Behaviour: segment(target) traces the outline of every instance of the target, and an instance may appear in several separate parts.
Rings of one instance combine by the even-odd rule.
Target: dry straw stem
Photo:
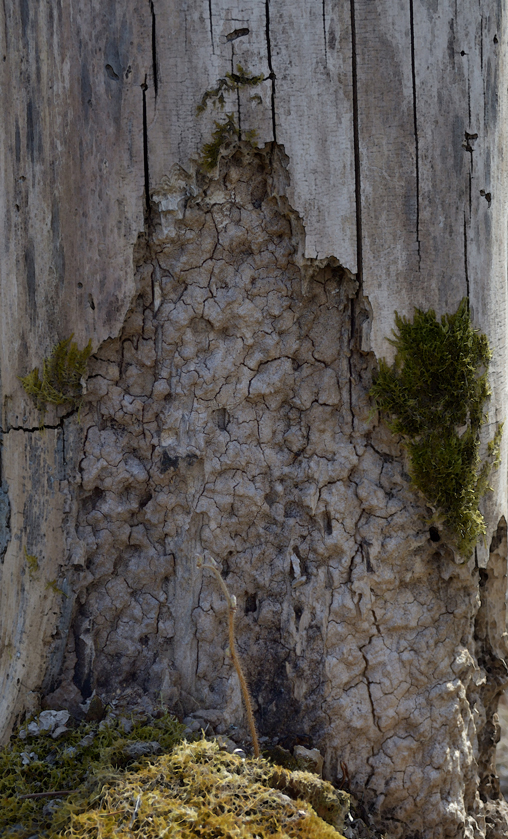
[[[212,559],[208,557],[207,562],[203,561],[197,563],[204,568],[213,572],[217,579],[225,596],[228,606],[229,613],[228,617],[229,643],[231,655],[239,680],[248,720],[253,745],[254,757],[259,757],[260,753],[258,737],[252,707],[252,702],[249,690],[241,664],[236,647],[235,630],[236,597],[230,594],[219,570]]]

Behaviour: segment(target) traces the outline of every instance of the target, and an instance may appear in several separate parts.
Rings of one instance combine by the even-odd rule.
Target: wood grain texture
[[[91,337],[95,346],[119,329],[133,292],[132,250],[138,234],[143,228],[143,175],[142,85],[149,66],[149,13],[144,1],[125,4],[78,3],[35,4],[24,1],[18,4],[5,3],[0,11],[2,130],[0,140],[3,234],[0,246],[1,376],[3,392],[10,400],[4,407],[3,427],[36,424],[23,419],[25,401],[16,377],[36,365],[57,341],[73,332],[81,345]]]
[[[10,520],[11,538],[0,569],[0,626],[1,674],[0,707],[3,721],[1,737],[5,736],[21,707],[36,709],[38,692],[47,670],[47,656],[62,617],[72,604],[69,590],[61,583],[62,593],[55,590],[64,551],[62,520],[64,511],[63,497],[60,491],[60,482],[64,476],[64,455],[62,430],[49,429],[44,432],[28,433],[17,429],[4,436],[2,456],[4,481],[8,485],[12,511]],[[25,551],[36,558],[37,568],[30,568]]]
[[[373,311],[371,342],[377,355],[389,354],[390,346],[385,339],[392,333],[394,308],[404,313],[411,312],[414,304],[424,303],[418,269],[417,219],[418,209],[415,125],[414,118],[414,89],[412,72],[410,7],[407,2],[356,0],[353,5],[355,25],[354,40],[357,86],[356,96],[357,108],[359,207],[361,222],[361,267],[365,293],[370,301]]]
[[[351,23],[349,4],[335,1],[296,4],[290,0],[269,3],[272,62],[275,75],[275,108],[278,142],[282,143],[290,159],[291,186],[288,199],[302,217],[306,232],[305,256],[313,258],[335,257],[352,272],[357,271],[356,212],[355,195]]]
[[[488,335],[494,354],[490,379],[493,390],[486,439],[492,437],[497,423],[506,415],[506,329],[504,323],[506,307],[506,168],[501,151],[506,144],[506,128],[498,109],[505,107],[498,85],[504,59],[500,4],[481,8],[475,1],[462,6],[459,15],[454,0],[441,4],[420,0],[372,3],[367,0],[354,0],[358,125],[361,244],[361,270],[364,291],[373,307],[371,345],[377,356],[393,357],[393,349],[387,341],[394,324],[394,310],[411,318],[414,307],[434,308],[439,315],[455,311],[462,297],[469,296],[475,325]],[[492,476],[495,491],[484,502],[489,524],[487,545],[506,506],[506,475],[504,467]],[[477,546],[481,563],[489,559],[486,545]]]
[[[211,110],[196,118],[196,108],[204,91],[240,63],[250,75],[264,74],[266,80],[256,90],[263,102],[252,102],[249,90],[231,99],[225,110],[231,108],[240,119],[243,129],[255,129],[259,146],[276,138],[289,156],[290,202],[301,216],[306,229],[306,256],[313,258],[335,257],[352,272],[356,272],[356,233],[352,104],[351,42],[349,5],[335,0],[322,4],[273,3],[257,0],[249,3],[220,0],[203,0],[189,7],[175,0],[165,3],[155,0],[158,64],[164,68],[158,80],[157,95],[152,91],[150,125],[150,174],[152,186],[156,186],[177,165],[188,168],[190,158],[197,156],[210,135],[217,115]]]
[[[5,2],[0,9],[0,80],[2,124],[0,135],[0,214],[4,225],[0,242],[0,395],[2,406],[2,484],[10,501],[10,541],[0,567],[1,587],[0,629],[2,670],[1,714],[8,729],[20,708],[29,708],[31,687],[40,687],[53,634],[71,602],[44,586],[56,578],[66,557],[63,542],[63,496],[58,486],[63,477],[62,425],[48,412],[46,432],[38,431],[40,418],[17,379],[43,360],[57,342],[73,333],[81,346],[91,338],[94,348],[121,327],[134,290],[133,248],[144,223],[143,83],[151,65],[149,6],[143,2],[34,4],[24,0],[19,3]],[[24,548],[39,559],[41,571],[29,579]]]

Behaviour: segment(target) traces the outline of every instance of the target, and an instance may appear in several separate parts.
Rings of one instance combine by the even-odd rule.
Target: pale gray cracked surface
[[[201,708],[221,709],[226,723],[244,727],[239,688],[227,653],[226,604],[213,578],[196,567],[196,558],[207,550],[218,560],[230,590],[238,598],[238,643],[252,689],[261,734],[281,738],[307,733],[325,755],[325,771],[334,779],[345,760],[355,787],[389,825],[390,837],[486,836],[477,784],[478,735],[489,721],[481,691],[488,675],[477,663],[473,619],[480,605],[475,564],[456,565],[450,550],[430,540],[423,506],[410,487],[398,442],[370,416],[368,392],[375,361],[365,344],[370,308],[355,280],[333,261],[316,265],[302,259],[304,230],[284,198],[285,155],[273,145],[260,152],[245,149],[221,164],[220,178],[197,182],[178,169],[154,196],[160,211],[149,243],[138,252],[138,295],[119,339],[104,344],[90,366],[77,531],[74,547],[76,609],[57,696],[79,702],[95,689],[106,698],[133,685],[186,714]]]

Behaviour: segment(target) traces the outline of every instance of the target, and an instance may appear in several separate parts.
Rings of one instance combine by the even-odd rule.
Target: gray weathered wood
[[[502,0],[321,0],[138,0],[44,5],[7,0],[0,9],[0,214],[0,382],[1,400],[0,563],[0,714],[5,738],[16,717],[42,700],[76,708],[96,689],[110,699],[120,685],[127,702],[159,696],[183,713],[206,708],[226,725],[243,725],[240,698],[223,643],[223,602],[195,564],[197,555],[208,549],[219,559],[240,604],[237,625],[262,732],[289,734],[296,725],[316,739],[332,779],[346,759],[356,788],[395,837],[485,836],[485,815],[502,824],[502,806],[491,802],[494,714],[503,681],[507,495],[506,452],[485,505],[487,538],[467,565],[455,564],[450,547],[429,537],[427,508],[408,483],[407,464],[397,440],[370,415],[369,387],[377,357],[388,356],[395,310],[410,317],[414,306],[450,313],[468,295],[475,325],[488,335],[494,354],[490,377],[493,392],[486,440],[507,414],[507,310],[506,27]],[[91,339],[95,351],[80,418],[49,410],[41,433],[40,417],[18,381],[71,332],[81,346]],[[233,112],[243,133],[256,130],[257,153],[245,143],[206,180],[198,160],[221,112],[195,113],[204,92],[239,65],[264,79],[256,89],[229,95],[224,113]],[[24,549],[40,563],[31,577]]]

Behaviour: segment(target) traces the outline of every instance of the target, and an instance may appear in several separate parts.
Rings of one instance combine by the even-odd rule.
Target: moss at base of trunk
[[[167,713],[159,719],[113,719],[99,724],[85,723],[63,732],[55,742],[49,732],[31,736],[27,728],[12,739],[10,745],[0,751],[0,834],[13,839],[26,839],[36,833],[49,839],[107,837],[155,839],[164,836],[183,839],[199,836],[205,839],[233,836],[243,839],[270,837],[281,839],[338,839],[349,811],[349,795],[309,772],[291,771],[273,765],[263,759],[248,759],[222,751],[217,743],[202,739],[192,742],[181,742],[183,727]]]

